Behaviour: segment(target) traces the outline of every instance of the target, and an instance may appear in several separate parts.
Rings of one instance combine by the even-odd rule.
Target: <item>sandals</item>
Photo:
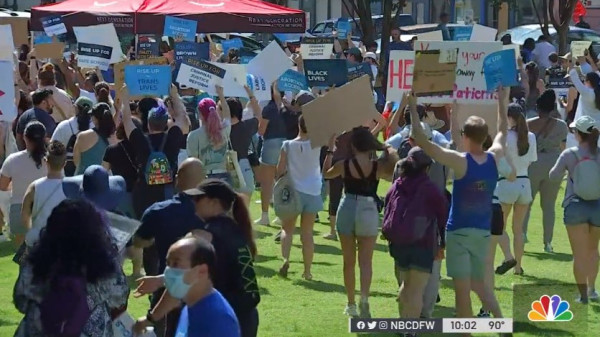
[[[287,278],[289,266],[289,262],[285,262],[281,267],[279,270],[279,275],[282,277]]]
[[[499,275],[503,275],[511,269],[515,267],[517,263],[515,259],[510,259],[512,260],[505,261],[498,267],[496,268],[495,273]]]
[[[302,278],[306,280],[307,281],[311,281],[313,277],[312,274],[308,273],[307,275],[307,273],[303,273],[302,276]]]
[[[520,271],[515,268],[514,275],[516,275],[520,276],[524,275],[524,271],[522,267],[521,266]]]

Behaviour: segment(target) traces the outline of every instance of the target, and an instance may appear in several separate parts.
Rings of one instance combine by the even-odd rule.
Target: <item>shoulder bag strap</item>
[[[72,133],[72,135],[76,135],[76,134],[73,129],[70,121],[67,120],[67,124],[68,124],[70,129]]]
[[[118,142],[119,146],[121,147],[129,161],[131,165],[137,173],[138,172],[138,168],[136,164],[135,164],[126,148],[123,144],[122,142]]]
[[[158,151],[161,152],[163,152],[168,138],[168,133],[163,133],[163,137]]]
[[[50,194],[48,196],[41,204],[40,206],[35,213],[32,213],[31,219],[35,218],[43,208],[47,202],[51,199],[54,194],[55,194],[59,187],[62,187],[62,179],[54,188]]]

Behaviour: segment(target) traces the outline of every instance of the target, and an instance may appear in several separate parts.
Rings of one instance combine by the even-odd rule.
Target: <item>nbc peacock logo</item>
[[[561,299],[560,295],[547,296],[549,295],[542,295],[539,300],[532,302],[531,307],[532,310],[528,312],[528,320],[536,322],[548,322],[552,321],[557,322],[562,322],[571,321],[573,318],[573,313],[569,308],[570,306],[568,302]]]

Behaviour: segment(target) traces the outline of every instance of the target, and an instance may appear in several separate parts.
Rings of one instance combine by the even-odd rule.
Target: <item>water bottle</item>
[[[141,337],[157,337],[154,331],[154,327],[147,327],[145,332],[143,336]]]

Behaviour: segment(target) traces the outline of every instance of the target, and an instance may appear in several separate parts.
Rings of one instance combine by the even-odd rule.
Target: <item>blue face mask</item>
[[[165,285],[167,290],[174,298],[179,299],[183,299],[187,294],[191,286],[191,285],[184,283],[184,275],[189,270],[166,267],[164,273]]]

